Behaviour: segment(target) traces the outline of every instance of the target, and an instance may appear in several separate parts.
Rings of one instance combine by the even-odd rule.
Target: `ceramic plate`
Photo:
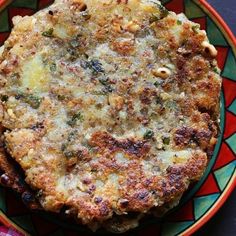
[[[236,39],[222,19],[205,0],[164,0],[163,2],[168,9],[177,13],[184,12],[189,19],[200,24],[202,29],[206,29],[210,42],[215,45],[218,51],[218,64],[222,71],[223,85],[221,93],[221,133],[208,167],[202,179],[189,190],[183,197],[179,206],[177,207],[161,219],[152,219],[146,220],[141,223],[139,228],[129,233],[131,235],[161,235],[165,236],[182,235],[190,235],[198,229],[211,218],[224,202],[235,187],[236,179],[236,76]],[[4,188],[0,188],[0,221],[7,226],[14,229],[23,234],[38,235],[82,235],[93,235],[87,229],[83,227],[58,218],[47,213],[31,213],[26,209],[16,195]],[[11,18],[16,15],[30,15],[53,2],[49,0],[18,0],[12,1],[0,0],[0,46],[8,36],[12,26]],[[105,231],[100,233],[104,235]]]

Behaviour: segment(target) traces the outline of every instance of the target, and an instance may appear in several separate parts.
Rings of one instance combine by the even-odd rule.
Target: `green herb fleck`
[[[74,140],[77,134],[77,132],[78,131],[74,130],[73,131],[69,133],[68,138],[67,137],[68,142],[70,142]]]
[[[91,94],[99,96],[105,96],[109,93],[106,91],[93,91]]]
[[[168,137],[164,137],[162,138],[163,144],[168,145],[170,144],[170,138]]]
[[[50,70],[51,72],[55,72],[57,68],[57,67],[56,63],[52,63],[50,66]]]
[[[160,16],[156,14],[152,14],[152,15],[149,19],[150,24],[155,22],[159,20],[160,20]]]
[[[1,95],[1,101],[3,102],[7,102],[9,97],[6,95]]]
[[[196,25],[192,26],[192,29],[194,33],[198,33],[199,29],[200,29],[199,25]]]
[[[144,139],[150,139],[154,136],[154,132],[151,130],[147,130],[144,135],[144,137],[143,135]]]
[[[156,104],[161,104],[162,106],[163,102],[163,99],[161,97],[157,96],[156,99]]]
[[[152,14],[152,15],[149,20],[150,23],[152,23],[162,19],[166,17],[169,13],[169,11],[163,6],[159,4],[157,4],[159,9],[159,14],[154,14],[156,13]]]
[[[216,67],[212,69],[214,70],[213,71],[218,74],[220,74],[220,70]]]
[[[68,125],[73,126],[75,125],[77,121],[83,121],[83,117],[80,112],[78,113],[73,115],[71,119],[67,122]]]
[[[66,96],[64,95],[57,95],[58,100],[60,101],[64,101],[66,98]]]
[[[48,30],[43,32],[42,35],[42,36],[49,37],[53,37],[53,30],[54,32],[53,28],[52,28],[48,29]]]
[[[156,87],[158,87],[162,85],[163,83],[163,81],[155,81],[153,85]]]
[[[161,19],[165,17],[169,14],[169,12],[163,5],[159,5],[159,9],[161,14]]]
[[[105,92],[112,92],[113,90],[110,84],[110,82],[108,78],[100,78],[99,81],[105,88]]]
[[[71,47],[76,48],[80,45],[79,41],[76,37],[75,39],[72,39],[69,44],[70,44]]]
[[[177,25],[182,25],[182,21],[181,20],[177,20]]]
[[[32,108],[37,109],[38,109],[41,103],[42,99],[34,95],[30,95],[24,98],[25,102],[29,104]]]
[[[65,152],[64,151],[66,150],[67,144],[65,143],[64,142],[61,146],[61,151]]]

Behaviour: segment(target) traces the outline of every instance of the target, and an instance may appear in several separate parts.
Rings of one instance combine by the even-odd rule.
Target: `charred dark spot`
[[[91,145],[100,147],[102,149],[108,149],[113,152],[114,151],[120,150],[124,151],[129,154],[135,156],[140,157],[147,154],[148,153],[150,149],[150,145],[148,144],[146,140],[138,141],[128,139],[124,140],[117,140],[114,138],[109,134],[105,132],[98,132],[93,135],[93,136],[90,142]]]
[[[149,192],[145,190],[143,190],[135,194],[135,198],[139,200],[144,200],[144,201],[148,200]]]
[[[82,181],[84,182],[82,183],[87,185],[91,183],[91,180],[89,179],[85,179]]]
[[[101,197],[95,197],[94,200],[95,203],[98,204],[102,202],[103,198]]]
[[[208,130],[210,129],[204,130],[199,130],[187,127],[183,127],[179,129],[178,129],[175,134],[174,139],[176,145],[184,145],[184,146],[194,142],[195,143],[204,149],[206,148],[212,135],[212,131]]]
[[[48,13],[49,15],[53,16],[54,15],[53,11],[49,10]]]
[[[208,130],[203,130],[196,132],[196,133],[193,138],[194,141],[198,144],[202,146],[207,146],[207,145],[209,142],[212,135],[212,132]]]
[[[35,201],[35,199],[32,193],[28,192],[24,192],[23,194],[22,192],[22,200],[25,205],[29,205],[31,203]]]
[[[82,4],[82,7],[81,5],[80,10],[81,12],[86,10],[87,9],[87,5],[86,4]]]
[[[187,145],[192,137],[195,133],[194,129],[187,127],[182,127],[176,131],[175,134],[174,140],[177,146],[178,145]]]
[[[23,98],[23,95],[21,94],[17,94],[16,96],[15,94],[15,99],[18,100]]]
[[[0,179],[0,183],[4,186],[9,186],[13,183],[12,182],[8,175],[6,174],[2,174],[4,175],[1,175]]]
[[[120,198],[119,203],[122,208],[126,208],[129,204],[129,201],[126,199],[121,199]]]
[[[96,190],[96,186],[93,184],[89,187],[88,192],[90,193],[94,192]]]
[[[42,122],[38,122],[40,123],[37,123],[30,128],[34,130],[40,129],[43,129],[44,127],[43,123]]]
[[[156,96],[156,92],[151,90],[150,88],[144,88],[144,91],[143,89],[141,96],[140,94],[140,99],[142,103],[147,105],[151,103],[152,101],[152,97]]]
[[[70,209],[69,206],[63,205],[61,209],[60,210],[60,214],[63,215],[64,215],[66,211]]]
[[[152,180],[150,179],[146,179],[144,182],[145,187],[146,186],[149,186],[152,182]]]
[[[106,203],[107,202],[101,202],[101,206],[99,210],[101,215],[103,216],[107,216],[109,213],[109,209]]]

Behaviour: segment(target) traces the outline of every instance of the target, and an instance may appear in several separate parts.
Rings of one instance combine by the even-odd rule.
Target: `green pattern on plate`
[[[172,223],[166,223],[164,226],[164,228],[162,234],[164,236],[172,236],[177,234],[184,230],[190,226],[195,222],[191,221],[182,221],[184,222]]]
[[[207,18],[207,31],[208,37],[210,42],[215,45],[226,46],[228,45],[222,33],[212,20],[208,17]]]
[[[229,145],[233,151],[235,155],[236,153],[236,133],[234,134],[225,141],[229,144]]]
[[[205,16],[205,14],[200,7],[195,4],[192,0],[185,0],[185,12],[186,16],[190,19],[197,18]]]
[[[55,232],[50,234],[50,236],[64,236],[64,234],[62,230],[59,230]]]
[[[1,186],[0,191],[0,200],[1,198],[0,203],[0,209],[1,209],[5,212],[6,212],[6,208],[5,193],[5,188],[4,190]]]
[[[29,232],[34,235],[35,235],[36,232],[35,231],[31,218],[31,216],[27,214],[28,215],[24,215],[12,217],[11,218],[13,221],[14,222],[19,225],[21,225],[22,228],[28,232]]]
[[[222,192],[224,190],[225,186],[227,186],[228,181],[230,180],[235,169],[236,163],[236,161],[233,162],[215,171],[214,174],[217,180],[219,186]]]
[[[8,17],[8,12],[6,8],[4,11],[0,12],[0,32],[5,32],[9,30]]]
[[[223,71],[222,76],[225,77],[229,78],[235,81],[236,81],[236,59],[233,54],[232,50],[230,50],[228,54],[225,66]]]
[[[194,214],[196,219],[198,219],[205,214],[212,205],[217,199],[220,195],[219,193],[215,193],[217,194],[206,195],[208,196],[199,197],[194,199]]]
[[[236,98],[230,106],[229,106],[228,110],[232,112],[232,113],[236,115]],[[236,91],[235,92],[236,94]]]
[[[37,1],[33,0],[15,0],[11,5],[14,7],[24,7],[34,9],[38,8],[37,7]]]

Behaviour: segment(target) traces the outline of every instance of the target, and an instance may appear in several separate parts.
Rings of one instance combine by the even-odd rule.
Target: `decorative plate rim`
[[[236,168],[231,178],[226,187],[217,200],[208,210],[202,217],[195,222],[188,228],[183,231],[180,235],[187,236],[191,235],[195,232],[210,220],[222,206],[228,198],[236,186]],[[232,49],[236,58],[236,38],[227,24],[215,9],[205,0],[192,0],[203,9],[206,14],[210,16],[219,28],[220,30],[226,38],[228,42]],[[30,235],[26,231],[13,222],[0,210],[0,222],[1,222],[8,227],[13,228],[18,232],[22,233],[25,235]],[[0,0],[0,12],[12,2],[14,0]]]

